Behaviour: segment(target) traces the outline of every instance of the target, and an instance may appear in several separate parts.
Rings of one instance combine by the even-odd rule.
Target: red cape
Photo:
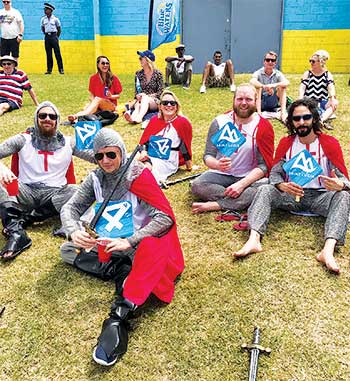
[[[329,135],[323,133],[319,133],[318,136],[321,146],[328,160],[348,178],[349,178],[348,172],[345,163],[341,147],[337,139]],[[284,158],[288,150],[292,145],[296,135],[291,135],[281,139],[276,150],[274,161],[273,165],[277,164],[282,158]]]
[[[174,223],[170,231],[161,237],[150,237],[143,239],[137,248],[131,272],[127,278],[124,287],[123,295],[130,300],[138,305],[143,304],[151,292],[161,300],[168,303],[172,300],[174,292],[174,282],[177,276],[182,273],[184,266],[184,260],[180,242],[178,237],[175,217],[171,207],[168,201],[151,173],[148,169],[144,169],[140,176],[132,183],[130,191],[141,199],[170,216],[173,219]]]
[[[192,158],[192,151],[191,147],[192,141],[192,126],[188,119],[182,116],[178,116],[172,123],[173,126],[176,130],[180,138],[184,143],[191,158]],[[149,141],[151,135],[155,135],[165,128],[167,124],[164,120],[160,118],[156,115],[157,116],[152,117],[149,123],[143,133],[140,140],[140,144],[144,144]],[[181,152],[179,152],[179,164],[180,166],[185,164],[185,161],[183,157]]]

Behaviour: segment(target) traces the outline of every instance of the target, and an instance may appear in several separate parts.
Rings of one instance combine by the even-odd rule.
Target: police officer
[[[59,37],[61,33],[61,24],[59,19],[52,14],[56,7],[48,3],[44,3],[44,8],[45,16],[42,17],[41,22],[41,27],[42,31],[45,35],[45,47],[47,59],[47,70],[44,74],[51,74],[53,66],[52,50],[53,48],[56,59],[58,68],[60,74],[64,74],[63,64],[59,44]]]

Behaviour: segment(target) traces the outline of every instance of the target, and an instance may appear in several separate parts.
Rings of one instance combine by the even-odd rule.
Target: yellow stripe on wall
[[[60,41],[61,54],[63,59],[65,73],[91,73],[95,72],[96,64],[96,57],[99,55],[106,55],[110,60],[112,64],[112,69],[116,74],[120,73],[124,73],[128,74],[133,73],[140,68],[137,50],[147,50],[148,36],[104,36],[96,35],[94,41]],[[23,41],[20,48],[20,54],[19,67],[28,73],[44,73],[46,70],[46,57],[44,45],[44,41]],[[175,55],[175,46],[179,43],[180,39],[178,35],[177,41],[162,45],[158,48],[154,50],[156,57],[156,66],[164,75],[165,65],[164,57],[171,55]],[[56,61],[53,54],[54,65],[53,72],[57,71]]]
[[[282,57],[282,71],[286,73],[302,73],[310,67],[308,61],[311,55],[316,51],[320,49],[328,50],[330,57],[327,63],[327,68],[334,73],[342,73],[350,72],[350,30],[309,30],[301,31],[283,30]]]

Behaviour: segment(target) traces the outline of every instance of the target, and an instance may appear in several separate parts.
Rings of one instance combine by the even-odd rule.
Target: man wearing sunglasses
[[[281,72],[275,68],[276,66],[278,55],[274,51],[270,51],[265,54],[264,58],[263,67],[253,73],[250,83],[255,86],[258,92],[257,105],[257,112],[267,119],[273,115],[279,116],[277,118],[283,121],[287,118],[286,108],[287,98],[286,89],[289,84],[289,82]]]
[[[56,58],[58,69],[60,74],[64,74],[63,64],[60,49],[59,43],[59,39],[61,32],[61,24],[59,19],[51,13],[55,10],[55,7],[48,3],[44,3],[44,8],[45,16],[42,17],[41,22],[41,29],[45,36],[45,48],[47,60],[47,70],[45,74],[52,74],[53,63],[52,50],[53,50]]]
[[[0,66],[3,68],[0,71],[0,115],[20,108],[22,105],[23,90],[27,90],[36,106],[39,104],[38,100],[25,72],[16,68],[17,64],[17,60],[11,56],[4,56],[0,58]]]
[[[11,0],[4,0],[2,1],[4,8],[0,10],[0,18],[1,40],[1,56],[7,55],[11,55],[17,60],[19,56],[19,46],[23,39],[24,28],[24,24],[22,16],[20,12],[16,9],[11,7]]]
[[[76,191],[76,187],[68,184],[75,184],[75,179],[72,164],[72,154],[94,164],[93,150],[81,151],[77,150],[74,143],[70,137],[64,136],[58,130],[60,115],[55,105],[47,101],[42,103],[37,107],[34,117],[34,127],[28,128],[26,132],[18,134],[6,140],[0,144],[0,159],[7,157],[12,155],[12,164],[10,169],[0,162],[0,208],[0,215],[8,240],[0,254],[1,260],[9,260],[14,258],[31,245],[31,241],[25,230],[25,226],[36,221],[42,221],[48,218],[59,214],[61,208]],[[9,195],[7,189],[14,182],[18,182],[18,188],[17,195]]]
[[[325,242],[323,248],[316,258],[334,273],[339,273],[340,269],[334,258],[335,245],[344,245],[349,215],[350,205],[349,185],[348,174],[339,142],[333,137],[323,133],[317,106],[314,100],[305,98],[296,101],[290,106],[286,123],[288,130],[289,136],[282,138],[275,153],[274,164],[269,179],[271,184],[260,186],[248,211],[248,222],[251,229],[249,239],[243,247],[234,253],[234,257],[243,257],[249,254],[262,251],[261,240],[266,230],[272,209],[280,209],[300,214],[313,213],[326,218],[324,233]],[[322,169],[322,175],[315,178],[303,187],[289,180],[283,167],[284,163],[303,151],[307,149]],[[310,170],[310,164],[300,161],[298,165]]]

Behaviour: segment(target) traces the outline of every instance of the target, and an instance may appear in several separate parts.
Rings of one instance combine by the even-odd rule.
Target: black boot
[[[4,260],[8,260],[13,259],[17,256],[23,251],[31,246],[32,242],[23,228],[24,219],[23,217],[24,215],[23,210],[18,203],[10,201],[6,201],[0,205],[0,215],[4,229],[8,238],[8,240],[6,244],[0,253],[0,257]],[[11,256],[3,256],[8,252],[12,252]]]
[[[103,323],[101,334],[98,340],[98,343],[93,352],[93,359],[99,364],[107,366],[111,366],[127,351],[128,337],[127,316],[129,312],[135,310],[136,306],[126,300],[121,296],[118,296],[111,308],[110,317],[106,319]]]
[[[24,225],[23,223],[24,228],[25,228],[32,225],[33,223],[38,222],[42,222],[52,217],[60,215],[59,214],[51,200],[49,200],[43,205],[39,207],[34,209],[29,213],[24,214]]]

